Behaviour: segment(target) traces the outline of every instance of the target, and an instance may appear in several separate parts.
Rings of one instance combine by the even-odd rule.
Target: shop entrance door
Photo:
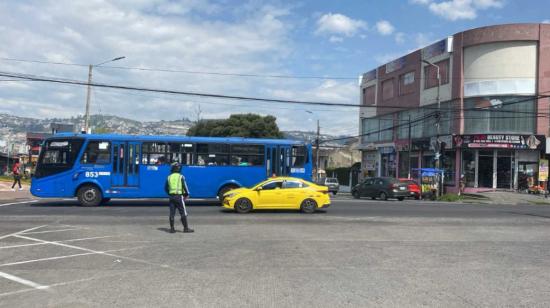
[[[478,170],[478,187],[487,188],[493,188],[493,151],[479,151]]]
[[[512,189],[513,177],[514,172],[513,167],[512,153],[508,151],[497,151],[497,188],[502,189]]]

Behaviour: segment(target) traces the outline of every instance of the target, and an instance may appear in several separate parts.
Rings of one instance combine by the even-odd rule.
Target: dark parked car
[[[317,184],[322,185],[328,187],[329,192],[330,192],[334,195],[336,195],[339,190],[339,183],[337,178],[332,178],[329,177],[325,178],[321,178],[317,183]]]
[[[364,180],[360,183],[353,187],[351,192],[353,197],[357,199],[361,197],[370,197],[374,199],[378,198],[382,200],[386,200],[389,198],[396,198],[400,201],[409,196],[410,194],[407,183],[400,182],[398,179],[389,177],[377,177],[375,178],[368,178]]]

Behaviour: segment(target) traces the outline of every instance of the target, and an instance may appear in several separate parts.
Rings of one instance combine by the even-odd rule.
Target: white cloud
[[[501,0],[452,0],[439,2],[432,0],[411,0],[410,2],[414,4],[426,5],[432,13],[448,20],[453,21],[465,19],[472,20],[478,17],[478,10],[485,10],[493,8],[502,8],[505,3]]]
[[[208,1],[196,0],[178,1],[162,0],[75,1],[69,0],[38,1],[31,5],[20,2],[0,2],[0,42],[9,47],[0,50],[0,57],[79,63],[96,63],[119,56],[127,56],[124,60],[95,68],[93,72],[93,81],[141,87],[260,97],[279,96],[270,89],[283,89],[291,92],[287,95],[294,99],[336,100],[354,104],[359,101],[356,83],[327,83],[322,81],[237,77],[115,69],[107,66],[177,69],[192,71],[230,72],[248,74],[285,75],[297,74],[287,67],[288,58],[295,50],[291,35],[294,19],[290,18],[291,10],[284,7],[275,7],[252,1],[245,3],[246,9],[221,10]],[[275,115],[282,130],[307,129],[295,109],[307,107],[279,104],[220,100],[182,96],[101,89],[92,91],[92,113],[112,114],[139,120],[169,120],[194,116],[194,109],[200,102],[204,117],[226,117],[233,113],[245,113],[249,112]],[[46,118],[78,116],[84,113],[86,87],[33,82],[0,82],[0,111],[23,116]],[[87,79],[87,67],[0,61],[0,70],[81,80]],[[330,122],[336,113],[339,127],[348,127],[357,121],[357,109],[335,108],[326,112],[321,107],[311,106],[323,122]],[[321,32],[336,41],[350,35],[361,35],[367,24],[352,19],[351,26],[332,27],[335,32]],[[86,18],[82,18],[82,12],[86,12]]]
[[[339,36],[331,36],[329,39],[330,42],[333,43],[338,43],[343,41],[343,38]]]
[[[395,38],[395,42],[399,44],[403,44],[405,41],[405,34],[402,32],[397,32],[394,37]]]
[[[317,27],[316,34],[343,35],[349,37],[353,36],[362,30],[365,30],[367,27],[367,23],[361,20],[356,20],[341,14],[328,13],[321,16],[317,21]]]
[[[550,19],[546,19],[542,21],[541,22],[541,23],[548,24],[550,24]]]
[[[388,21],[384,20],[381,20],[376,23],[376,28],[379,34],[384,35],[391,35],[394,31],[395,29],[393,25]]]

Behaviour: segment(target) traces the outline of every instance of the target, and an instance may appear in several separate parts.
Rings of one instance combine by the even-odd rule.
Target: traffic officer
[[[179,163],[173,163],[171,169],[171,173],[168,177],[165,184],[165,190],[169,197],[170,217],[169,215],[170,227],[170,233],[175,233],[174,224],[174,220],[176,209],[177,208],[180,214],[182,223],[184,228],[183,232],[188,233],[194,232],[194,230],[188,227],[187,217],[187,213],[185,205],[185,201],[189,195],[189,190],[186,183],[185,178],[180,172],[181,168]]]

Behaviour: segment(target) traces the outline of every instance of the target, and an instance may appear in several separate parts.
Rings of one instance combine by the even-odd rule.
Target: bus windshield
[[[74,138],[72,139],[55,139],[46,141],[40,155],[35,175],[36,179],[42,177],[62,172],[71,169],[80,150],[83,143],[83,139],[78,139]]]

